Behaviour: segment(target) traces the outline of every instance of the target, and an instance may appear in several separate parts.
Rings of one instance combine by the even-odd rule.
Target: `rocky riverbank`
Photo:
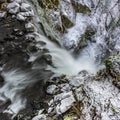
[[[98,5],[95,1],[87,4],[86,2],[71,0],[70,1],[64,0],[55,0],[54,2],[50,0],[36,1],[32,0],[28,1],[22,0],[0,0],[0,120],[8,120],[12,119],[17,120],[120,120],[120,54],[119,43],[119,20],[116,18],[118,12],[116,7],[119,2],[117,0],[113,6],[115,10],[110,9],[107,3],[98,2]],[[55,48],[65,47],[76,57],[88,54],[94,58],[95,64],[100,65],[104,64],[104,68],[96,74],[89,73],[87,70],[82,70],[76,75],[55,74],[57,68],[53,62],[53,57],[51,53],[51,49],[55,50]],[[100,6],[102,5],[106,7],[113,15],[106,23],[106,14],[110,15],[104,10],[105,14],[102,14]],[[47,41],[51,40],[56,45],[52,45]],[[55,70],[48,69],[48,66],[52,66]],[[52,46],[51,48],[47,49],[47,44]],[[87,23],[92,18],[94,22]],[[100,12],[102,16],[100,20],[99,16]],[[89,61],[90,57],[84,57]],[[56,59],[61,61],[63,59]],[[96,14],[93,14],[96,10]],[[95,15],[99,15],[96,18]],[[116,17],[115,15],[114,16],[116,10]]]

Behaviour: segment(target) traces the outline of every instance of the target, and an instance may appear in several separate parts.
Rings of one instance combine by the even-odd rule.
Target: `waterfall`
[[[73,75],[77,75],[80,71],[85,70],[89,72],[91,74],[96,74],[96,72],[100,69],[100,65],[98,68],[98,66],[95,62],[95,58],[92,47],[94,46],[90,45],[80,54],[78,58],[76,58],[68,51],[63,48],[60,48],[59,46],[52,42],[48,39],[45,37],[41,35],[39,35],[38,40],[39,41],[43,41],[47,44],[44,47],[49,50],[49,53],[52,57],[52,65],[48,65],[47,69],[52,71],[57,74]],[[39,47],[39,43],[37,46]],[[32,58],[34,57],[32,56],[31,56]],[[39,54],[38,55],[39,57]]]
[[[119,20],[119,7],[117,4],[118,0],[110,0],[109,3],[104,0],[103,1],[97,0],[92,0],[92,3],[88,0],[75,0],[75,1],[83,4],[89,7],[92,13],[86,15],[81,13],[71,14],[74,19],[74,24],[71,28],[67,28],[66,32],[62,35],[57,34],[47,23],[44,19],[45,19],[41,11],[41,9],[37,1],[31,0],[33,2],[27,1],[23,1],[29,5],[33,6],[32,11],[36,16],[31,20],[30,20],[36,29],[33,33],[31,33],[26,37],[31,37],[31,36],[35,39],[36,47],[39,51],[37,53],[29,54],[29,59],[27,62],[18,60],[19,62],[17,66],[16,62],[16,58],[12,57],[12,65],[8,63],[4,64],[2,70],[0,67],[1,75],[4,79],[4,83],[0,90],[0,100],[5,102],[10,99],[11,103],[8,107],[4,112],[7,112],[11,114],[17,114],[18,112],[26,107],[27,99],[25,95],[23,94],[25,90],[30,88],[37,83],[40,82],[40,88],[42,89],[46,81],[50,79],[53,74],[61,75],[62,74],[70,76],[78,75],[80,71],[86,70],[89,74],[93,74],[95,75],[98,71],[104,67],[104,63],[103,62],[107,56],[117,53],[120,49],[120,40],[118,36],[119,32],[120,32],[118,26],[115,25]],[[79,48],[79,44],[81,44],[81,40],[86,31],[89,27],[95,30],[95,34],[91,37],[91,41],[88,37],[86,43],[87,45],[81,48]],[[46,57],[43,61],[44,55],[50,55],[52,63],[46,63]],[[59,42],[61,46],[52,41],[51,39],[56,37],[56,42]],[[48,49],[48,52],[40,52],[44,49]],[[75,51],[77,48],[80,49],[75,54]],[[92,4],[94,5],[94,9],[92,8]],[[41,42],[46,43],[41,45]],[[66,14],[68,12],[62,11]],[[70,47],[71,45],[71,49],[67,49]],[[71,0],[67,1],[68,3]],[[20,1],[18,0],[18,4]],[[40,28],[40,24],[42,24],[41,26]],[[106,40],[109,39],[109,41]],[[77,54],[77,58],[76,55],[74,55]]]

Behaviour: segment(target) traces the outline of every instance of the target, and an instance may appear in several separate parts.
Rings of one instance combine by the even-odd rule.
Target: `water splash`
[[[49,64],[47,69],[53,71],[55,73],[60,74],[73,75],[77,75],[80,71],[85,70],[92,74],[95,74],[99,69],[97,65],[95,63],[94,57],[96,56],[90,54],[94,54],[93,51],[92,46],[87,47],[87,50],[84,50],[80,56],[78,57],[80,58],[75,58],[71,53],[63,48],[60,48],[59,46],[54,43],[50,41],[45,37],[41,35],[39,35],[38,40],[39,41],[41,40],[45,42],[46,44],[47,45],[43,46],[49,50],[49,53],[52,57],[52,66],[50,65]],[[39,44],[36,46],[39,47]],[[33,55],[32,58],[34,58]]]

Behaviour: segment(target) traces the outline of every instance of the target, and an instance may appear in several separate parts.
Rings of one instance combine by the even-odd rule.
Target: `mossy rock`
[[[59,4],[59,0],[53,0],[55,1],[51,0],[40,0],[38,1],[41,7],[44,8],[53,9],[57,8]]]
[[[83,37],[85,38],[83,39],[91,40],[93,43],[92,36],[94,36],[96,32],[96,31],[97,30],[91,27],[88,27],[85,32]]]
[[[8,0],[0,0],[0,11],[5,11],[7,7],[8,2],[6,1]]]
[[[64,116],[64,120],[73,120],[75,116],[71,114],[66,115]]]
[[[63,15],[61,15],[62,23],[63,27],[68,28],[72,27],[74,24],[67,16]]]
[[[91,12],[91,11],[88,6],[80,4],[81,3],[76,3],[74,2],[72,3],[74,8],[77,13],[81,13],[85,14]]]
[[[109,71],[110,74],[118,80],[120,80],[120,54],[116,55],[111,56],[105,60],[105,63],[107,71]]]

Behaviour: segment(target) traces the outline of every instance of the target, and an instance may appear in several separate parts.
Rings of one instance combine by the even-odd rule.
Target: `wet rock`
[[[6,17],[6,18],[1,20],[0,25],[0,45],[1,45],[0,49],[0,53],[1,57],[0,62],[2,64],[10,58],[10,56],[12,56],[16,54],[17,53],[21,53],[23,50],[23,46],[25,49],[27,42],[27,40],[24,40],[26,32],[24,31],[26,31],[24,25],[25,24],[18,21],[19,20],[14,19],[10,16]]]
[[[88,27],[87,27],[84,33],[85,34],[82,34],[77,45],[77,46],[74,51],[75,53],[79,52],[82,48],[87,47],[88,43],[87,40],[88,42],[88,40],[92,42],[96,42],[93,37],[94,36],[96,32],[95,28],[93,28],[90,26]]]
[[[68,92],[72,89],[71,88],[70,84],[66,83],[58,85],[59,87],[59,91],[64,92]]]
[[[20,10],[20,5],[18,3],[14,2],[10,3],[9,3],[7,7],[9,13],[13,14],[17,14]]]
[[[77,13],[81,13],[85,14],[91,12],[90,8],[88,6],[80,4],[81,3],[75,2],[74,1],[74,0],[72,2],[72,4],[74,8]]]
[[[19,15],[26,17],[33,17],[34,15],[33,11],[29,11],[27,12],[20,12]]]
[[[53,112],[54,112],[59,115],[60,114],[64,113],[65,112],[70,109],[74,101],[74,96],[73,98],[72,92],[65,92],[67,93],[62,93],[54,96],[54,99],[48,104],[50,105],[48,110],[49,112],[49,113],[53,114]],[[52,105],[52,109],[51,107]],[[55,105],[55,109],[54,107]]]
[[[113,84],[118,88],[120,89],[120,80],[113,80]]]
[[[3,83],[4,82],[4,78],[0,75],[0,83]]]
[[[5,3],[7,1],[5,0],[0,0],[0,4]]]
[[[39,5],[40,3],[41,7],[45,8],[46,6],[50,9],[54,9],[58,7],[59,3],[59,0],[51,1],[47,0],[49,1],[45,0],[41,2],[40,0],[39,1]]]
[[[72,97],[72,93],[71,96],[62,100],[61,99],[61,103],[57,105],[56,110],[56,111],[58,115],[64,113],[71,108],[74,101],[75,101],[73,95]]]
[[[8,15],[7,14],[6,12],[0,12],[0,18],[4,18]]]
[[[63,42],[66,49],[71,50],[69,49],[74,49],[76,46],[76,44],[74,40],[69,41],[69,43],[65,38],[65,41]]]
[[[21,12],[26,12],[31,11],[31,6],[29,4],[23,3],[22,3],[20,8]]]
[[[55,94],[58,90],[57,91],[58,87],[55,85],[50,85],[49,87],[48,85],[47,92],[49,94]]]
[[[21,4],[23,1],[24,0],[12,0],[19,4]]]
[[[17,19],[21,21],[24,21],[28,18],[21,15],[22,14],[17,14]]]
[[[47,119],[46,115],[42,114],[37,116],[36,116],[31,120],[47,120]]]
[[[11,115],[5,114],[6,113],[2,114],[4,113],[0,113],[0,119],[3,120],[11,120]]]
[[[27,32],[34,32],[35,28],[35,27],[32,23],[28,22],[30,23],[25,24],[25,29],[26,27]]]

